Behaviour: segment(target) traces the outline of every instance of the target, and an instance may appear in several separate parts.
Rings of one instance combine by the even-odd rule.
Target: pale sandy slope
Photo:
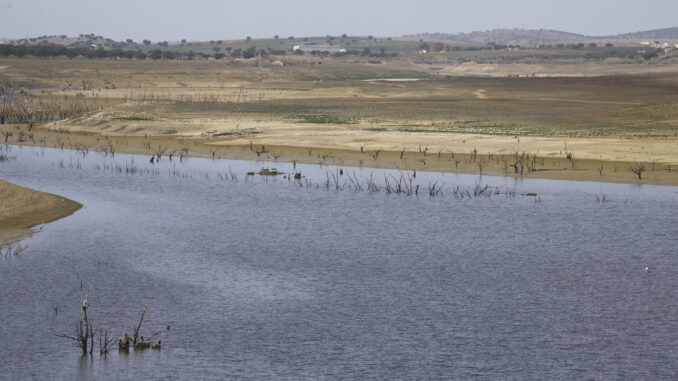
[[[72,214],[83,206],[71,200],[55,195],[37,191],[16,185],[0,180],[0,244],[4,241],[29,234],[31,227],[56,220]]]

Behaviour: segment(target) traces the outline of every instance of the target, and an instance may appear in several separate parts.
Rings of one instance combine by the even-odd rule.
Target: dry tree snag
[[[520,176],[523,176],[523,173],[525,165],[525,155],[524,151],[520,157],[517,152],[514,152],[514,157],[516,161],[512,166],[514,167],[514,171],[516,174],[520,173]]]
[[[183,162],[184,158],[187,158],[190,150],[188,146],[185,146],[181,148],[180,153],[180,162]]]
[[[264,147],[262,144],[261,149],[256,149],[255,152],[257,155],[257,157],[261,157],[259,156],[262,155],[260,154],[270,152],[265,149],[265,145]]]
[[[153,334],[149,337],[145,338],[139,334],[141,326],[144,320],[145,314],[149,304],[146,304],[142,313],[140,319],[138,323],[133,323],[133,332],[132,343],[135,350],[142,350],[147,349],[151,347],[151,340],[156,337],[162,334],[162,330]]]
[[[155,150],[154,155],[157,156],[157,160],[155,161],[159,162],[162,156],[167,150],[167,148],[164,148],[160,145],[159,145],[157,150]]]
[[[641,163],[635,163],[630,167],[630,171],[636,175],[637,175],[639,180],[642,180],[642,174],[645,170],[645,165]]]
[[[110,328],[105,330],[101,329],[99,331],[99,351],[100,355],[108,354],[113,347],[115,342],[111,334]]]
[[[483,174],[483,169],[485,168],[486,164],[487,163],[483,160],[481,160],[477,162],[477,163],[479,170],[480,176],[484,175]]]
[[[142,313],[138,325],[137,323],[133,323],[133,343],[136,347],[139,337],[139,331],[144,319],[146,310],[147,310],[148,304],[146,304],[144,309]]]
[[[108,145],[108,149],[112,156],[113,158],[115,155],[115,148],[111,142],[109,142]]]
[[[80,319],[78,323],[76,323],[76,330],[74,336],[63,334],[57,336],[74,340],[81,349],[83,354],[92,353],[94,345],[94,337],[95,335],[93,325],[87,315],[88,299],[89,290],[85,296],[84,296],[81,307]]]

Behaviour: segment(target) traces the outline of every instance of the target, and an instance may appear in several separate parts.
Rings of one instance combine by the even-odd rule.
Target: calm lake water
[[[416,181],[423,189],[436,180],[445,184],[446,197],[407,196],[299,186],[281,176],[246,178],[245,172],[269,165],[291,172],[292,164],[198,159],[163,161],[153,166],[144,156],[86,154],[52,149],[8,146],[15,160],[0,163],[0,179],[88,203],[86,207],[70,217],[45,225],[42,231],[21,243],[29,248],[19,256],[0,260],[0,378],[7,379],[408,379],[677,379],[678,368],[678,187],[610,184],[418,173]],[[161,330],[162,350],[83,357],[74,343],[55,335],[73,333],[85,287],[90,289],[88,312],[99,328],[110,328],[116,337],[130,333],[145,304],[150,305],[141,332],[145,336]],[[457,200],[449,192],[458,185],[471,187],[478,182],[516,191],[515,197],[500,195]],[[311,182],[323,184],[329,167],[298,165]],[[361,179],[373,177],[383,184],[384,170],[344,168]],[[124,174],[114,169],[133,163],[144,174]],[[230,167],[239,181],[223,180]],[[540,198],[519,195],[536,191]],[[597,201],[604,193],[608,202]]]

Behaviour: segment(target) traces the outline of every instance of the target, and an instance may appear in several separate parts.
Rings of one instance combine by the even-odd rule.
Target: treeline
[[[71,58],[82,57],[96,59],[114,59],[121,58],[142,60],[148,58],[156,60],[194,59],[199,58],[205,59],[210,58],[220,59],[227,58],[253,58],[258,56],[267,57],[271,55],[281,56],[290,53],[297,55],[309,54],[313,56],[325,56],[340,57],[351,55],[366,57],[382,57],[397,56],[396,52],[387,54],[383,48],[379,52],[374,52],[368,48],[360,50],[349,50],[345,52],[311,51],[311,52],[279,50],[270,48],[258,50],[256,46],[251,46],[247,49],[233,48],[228,47],[224,49],[214,48],[215,53],[212,55],[200,52],[188,51],[177,51],[154,49],[149,51],[133,50],[74,47],[68,47],[56,44],[27,46],[23,45],[2,44],[0,48],[0,57],[14,56],[19,57],[29,56],[46,58],[51,57],[66,57]]]
[[[243,58],[248,59],[258,57],[293,55],[310,55],[316,57],[338,57],[353,56],[383,58],[399,56],[394,52],[387,52],[385,48],[374,50],[367,48],[359,50],[351,49],[341,52],[332,52],[324,50],[310,51],[305,52],[300,50],[295,51],[270,48],[260,49],[253,45],[246,49],[226,47],[213,47],[214,54],[191,51],[177,51],[156,49],[148,50],[114,48],[110,49],[79,47],[70,47],[54,44],[29,46],[25,45],[0,44],[0,57],[14,56],[19,57],[27,56],[40,57],[66,57],[71,58],[82,57],[94,59],[126,59],[181,60],[204,59],[212,58],[219,59],[229,58],[236,59]],[[664,50],[649,48],[639,51],[633,47],[615,47],[611,44],[607,44],[603,49],[594,49],[600,47],[592,43],[587,45],[581,44],[566,45],[562,44],[544,46],[540,49],[559,48],[565,48],[571,50],[570,54],[560,54],[557,58],[568,58],[583,57],[587,59],[632,58],[641,57],[645,59],[655,58]],[[431,52],[440,52],[490,50],[521,49],[518,45],[489,44],[482,46],[466,46],[462,47],[445,45],[438,43],[431,44],[424,42],[419,45],[420,51]],[[549,55],[544,55],[543,59],[548,59]],[[515,60],[523,57],[514,57]]]
[[[254,45],[247,49],[235,49],[227,48],[224,53],[216,51],[214,55],[199,52],[189,51],[186,52],[155,49],[149,51],[135,50],[111,49],[96,49],[80,47],[67,47],[55,44],[31,46],[4,44],[0,46],[0,56],[5,57],[12,56],[21,57],[25,56],[42,57],[64,57],[73,58],[77,57],[96,58],[116,58],[139,59],[163,59],[170,60],[179,59],[212,58],[221,59],[226,57],[237,58],[252,58],[260,54],[263,56],[274,55],[284,55],[287,51],[281,50],[265,49],[257,50]]]
[[[179,52],[167,50],[155,49],[149,51],[135,50],[111,49],[75,47],[67,47],[55,44],[30,46],[5,44],[0,46],[0,57],[16,56],[17,57],[29,56],[38,57],[64,57],[73,58],[78,57],[95,58],[116,58],[139,59],[165,59],[169,60],[180,59],[190,59],[201,58],[205,59],[213,57],[218,59],[226,57],[226,54],[217,52],[213,55],[193,51]],[[235,58],[251,58],[260,53],[264,56],[271,54],[279,54],[285,51],[275,51],[269,52],[264,50],[258,51],[254,46],[246,50],[238,49],[229,50],[228,56]]]
[[[348,56],[372,57],[377,58],[395,57],[399,54],[395,53],[386,53],[385,49],[382,48],[379,52],[374,52],[368,48],[364,48],[361,50],[348,50],[344,52],[335,52],[331,53],[328,51],[311,51],[307,53],[311,55],[317,57],[328,57],[328,56],[336,58]],[[303,55],[305,52],[298,50],[293,52],[294,55]]]
[[[148,57],[145,52],[137,50],[131,50],[113,49],[109,50],[78,47],[67,47],[60,45],[53,44],[47,45],[39,45],[31,46],[4,44],[0,46],[0,56],[5,57],[12,56],[21,57],[25,56],[44,57],[66,57],[73,58],[77,57],[98,58],[115,58],[144,59]]]

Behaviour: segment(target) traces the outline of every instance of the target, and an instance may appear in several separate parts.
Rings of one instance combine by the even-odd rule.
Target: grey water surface
[[[21,243],[28,249],[19,256],[0,260],[0,379],[410,379],[646,379],[676,379],[678,372],[678,187],[669,187],[419,173],[415,181],[424,189],[432,182],[444,183],[444,197],[412,196],[325,189],[326,173],[337,168],[298,165],[305,177],[301,185],[282,177],[246,177],[246,172],[270,165],[291,173],[293,164],[199,159],[167,160],[152,165],[145,156],[88,154],[44,148],[6,146],[14,160],[0,163],[0,179],[87,203],[86,207],[69,217],[43,226],[41,231]],[[82,356],[73,343],[56,335],[73,333],[81,299],[89,287],[89,312],[98,328],[109,328],[117,337],[132,332],[132,324],[149,304],[141,335],[161,332],[162,350]],[[472,187],[480,182],[516,194],[458,200],[449,192],[457,186]],[[346,175],[383,182],[385,170],[344,168]],[[138,169],[136,174],[124,174],[124,165]],[[539,193],[538,198],[520,195],[529,192]],[[304,186],[307,180],[320,186]]]

